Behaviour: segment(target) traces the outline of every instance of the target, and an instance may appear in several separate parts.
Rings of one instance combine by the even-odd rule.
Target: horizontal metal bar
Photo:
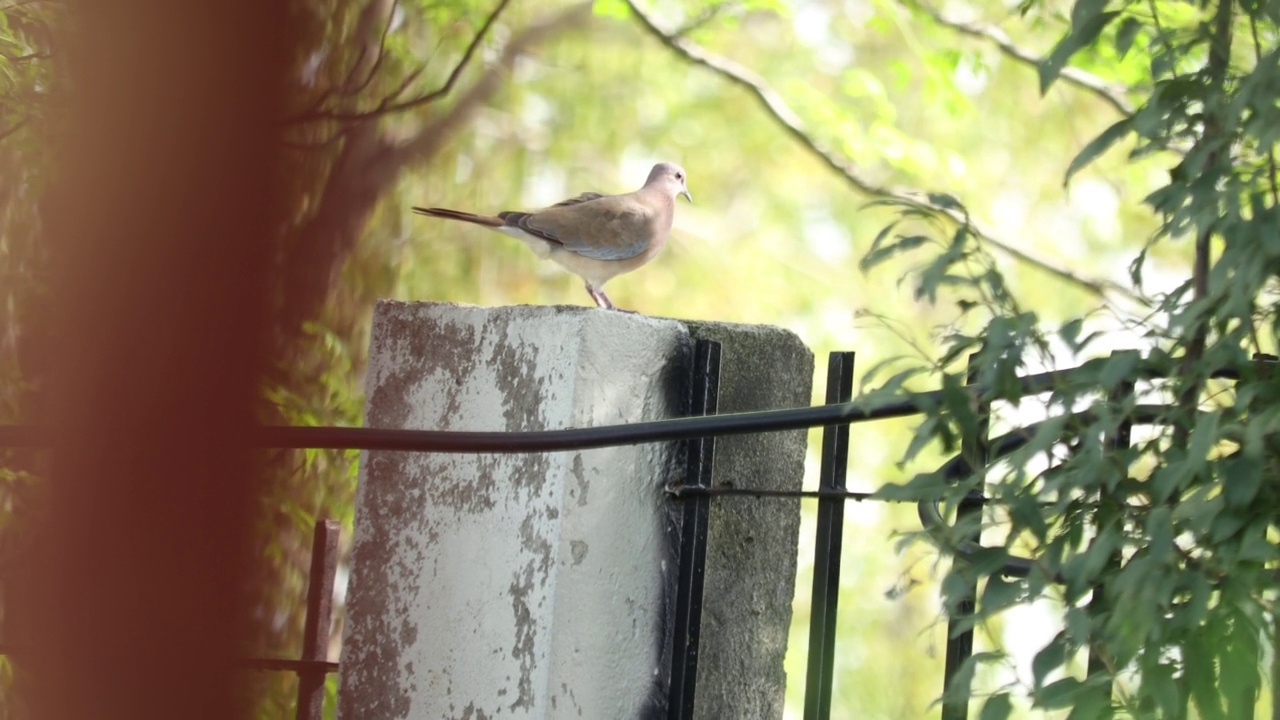
[[[308,448],[443,452],[448,453],[512,453],[571,450],[729,435],[792,430],[831,424],[850,423],[912,415],[922,411],[912,400],[862,405],[857,403],[683,418],[587,428],[520,432],[480,432],[331,427],[262,427],[255,430],[250,439],[253,445],[266,448]],[[0,425],[0,447],[39,447],[52,445],[49,430],[45,427]]]
[[[355,449],[457,453],[515,453],[572,450],[729,435],[793,430],[827,425],[850,424],[919,414],[941,402],[942,390],[904,394],[900,400],[856,399],[850,402],[799,408],[682,418],[589,428],[518,432],[479,432],[330,427],[260,427],[246,439],[256,447],[307,449]],[[49,428],[20,425],[1,425],[0,447],[46,447],[54,444]],[[1026,376],[1021,379],[1022,390],[1028,394],[1046,392],[1068,379],[1076,368]],[[1163,376],[1140,366],[1133,375],[1150,380]],[[961,392],[980,394],[986,390],[978,385],[962,387]],[[1220,378],[1238,378],[1236,371],[1226,370],[1213,375]]]
[[[687,485],[672,485],[665,488],[668,494],[679,499],[704,496],[722,497],[731,496],[762,498],[842,499],[846,499],[858,501],[877,500],[872,492],[855,491],[829,488],[814,490],[791,490],[752,488],[743,488],[727,486],[704,487]],[[899,500],[889,500],[885,502],[907,502]]]

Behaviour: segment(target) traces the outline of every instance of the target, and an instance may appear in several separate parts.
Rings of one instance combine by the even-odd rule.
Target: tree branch
[[[553,36],[584,23],[592,17],[592,2],[588,1],[571,6],[544,21],[529,27],[506,45],[500,57],[483,77],[473,85],[447,112],[428,125],[407,141],[387,148],[387,153],[399,157],[403,163],[420,162],[430,157],[452,133],[468,120],[475,108],[491,98],[501,85],[502,73],[532,47],[543,43]]]
[[[1083,277],[994,238],[960,211],[934,203],[923,192],[881,186],[868,179],[847,159],[824,145],[807,131],[801,119],[762,77],[732,60],[714,54],[685,38],[675,36],[661,29],[650,15],[639,8],[633,0],[624,0],[648,33],[689,62],[705,67],[730,82],[750,92],[785,132],[860,193],[869,197],[894,201],[946,217],[959,224],[966,224],[977,238],[1006,255],[1058,278],[1100,298],[1120,296],[1145,305],[1145,300],[1135,292],[1109,280]]]
[[[346,96],[354,96],[364,91],[370,84],[379,71],[386,56],[386,40],[394,21],[399,4],[399,0],[392,0],[387,11],[384,26],[377,47],[377,56],[365,73],[364,79],[354,87],[351,82],[353,73],[363,64],[363,60],[367,55],[367,47],[362,47],[360,57],[352,67],[352,73],[345,81],[340,93]]]
[[[297,123],[308,117],[324,115],[319,111],[334,97],[352,97],[364,91],[370,84],[380,68],[386,54],[386,39],[390,31],[400,0],[391,0],[385,13],[385,18],[374,61],[365,69],[363,81],[355,82],[356,76],[365,65],[370,52],[368,43],[362,42],[355,58],[341,83],[336,87],[331,85],[320,94],[305,111],[290,120]],[[364,37],[377,9],[377,0],[370,0],[361,13],[354,36]],[[338,132],[331,141],[342,134]]]
[[[511,0],[499,0],[498,4],[490,14],[471,40],[458,63],[454,66],[444,83],[434,91],[407,101],[395,102],[396,97],[403,91],[403,86],[383,99],[373,110],[349,113],[337,112],[323,112],[307,114],[293,118],[292,122],[335,121],[346,123],[357,123],[409,110],[435,102],[450,92],[487,34]],[[418,70],[411,76],[415,77],[422,70]],[[378,62],[382,61],[380,52]]]
[[[1001,28],[988,24],[970,23],[949,18],[931,6],[915,0],[903,0],[904,6],[919,10],[939,24],[965,35],[987,41],[995,45],[1004,55],[1032,68],[1038,68],[1043,59],[1015,44]],[[1124,94],[1124,88],[1111,84],[1092,74],[1074,67],[1067,66],[1059,74],[1060,79],[1092,94],[1111,106],[1121,115],[1129,117],[1135,110]]]
[[[510,66],[530,48],[591,19],[591,2],[582,2],[520,32],[506,44],[499,59],[488,66],[483,74],[443,113],[408,140],[393,144],[380,135],[378,124],[369,122],[350,124],[324,186],[315,212],[300,228],[283,265],[287,270],[284,296],[288,302],[281,325],[291,333],[304,320],[315,316],[329,294],[337,268],[358,240],[374,207],[406,168],[429,160],[453,139],[455,132],[501,88]]]

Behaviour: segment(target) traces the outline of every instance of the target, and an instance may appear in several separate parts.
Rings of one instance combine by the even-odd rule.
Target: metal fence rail
[[[527,432],[468,432],[329,427],[259,427],[245,438],[254,447],[292,449],[349,449],[450,453],[519,453],[563,451],[653,442],[688,441],[688,459],[684,479],[667,485],[668,498],[682,505],[676,619],[674,624],[668,717],[674,720],[693,717],[701,625],[702,583],[708,541],[707,524],[711,500],[733,497],[818,499],[818,515],[804,712],[805,720],[820,720],[831,715],[844,501],[876,499],[873,494],[845,488],[851,424],[922,414],[943,400],[942,391],[907,393],[891,398],[852,399],[853,352],[830,354],[826,404],[822,406],[716,415],[720,343],[697,342],[688,417],[603,427]],[[710,485],[716,437],[810,428],[824,426],[819,489],[792,491]],[[317,720],[322,717],[325,675],[338,671],[338,664],[325,661],[338,547],[338,523],[322,521],[315,530],[302,659],[249,659],[239,664],[251,670],[295,672],[299,677],[298,720]],[[985,420],[973,437],[964,438],[961,452],[937,470],[944,477],[957,480],[1028,443],[1035,433],[1037,423],[989,440]],[[943,705],[943,720],[961,720],[969,714],[963,688],[951,688],[957,670],[972,653],[972,633],[948,632],[943,688],[949,691]],[[37,426],[0,426],[0,447],[44,447],[53,445],[50,432]],[[1028,375],[1019,379],[1022,392],[1032,396],[1071,382],[1081,368]],[[919,515],[925,530],[940,530],[947,524],[936,502],[919,502]],[[1132,381],[1168,377],[1159,366],[1141,362],[1130,376],[1124,393],[1132,394]],[[1162,405],[1138,405],[1131,416],[1135,423],[1156,423],[1168,408]],[[1023,578],[1030,571],[1031,560],[1012,557],[999,572]],[[976,533],[954,548],[958,561],[983,548]],[[979,402],[983,419],[990,416],[982,401],[989,389],[973,382],[962,389]],[[960,505],[960,514],[979,512],[986,500],[979,491]],[[1127,446],[1130,422],[1107,444],[1116,449]],[[961,604],[953,625],[975,609],[972,598]],[[1239,379],[1241,372],[1229,367],[1213,375],[1217,378]],[[1086,411],[1070,415],[1083,421],[1092,415]],[[13,650],[0,644],[0,655]]]

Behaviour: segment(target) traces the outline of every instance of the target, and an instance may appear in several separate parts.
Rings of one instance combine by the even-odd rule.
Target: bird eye
[[[684,177],[683,173],[676,173],[675,177],[678,180],[684,181]]]

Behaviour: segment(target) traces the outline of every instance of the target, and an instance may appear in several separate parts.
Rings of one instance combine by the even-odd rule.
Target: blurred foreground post
[[[262,364],[271,237],[284,216],[277,204],[279,111],[291,43],[285,32],[287,4],[246,0],[212,3],[181,0],[82,0],[68,3],[72,29],[58,45],[73,79],[63,98],[68,124],[45,213],[48,244],[55,254],[53,336],[44,420],[57,430],[48,472],[52,498],[37,557],[24,569],[15,608],[21,700],[35,718],[232,718],[244,715],[230,660],[238,649],[245,612],[245,552],[257,475],[247,438]]]

